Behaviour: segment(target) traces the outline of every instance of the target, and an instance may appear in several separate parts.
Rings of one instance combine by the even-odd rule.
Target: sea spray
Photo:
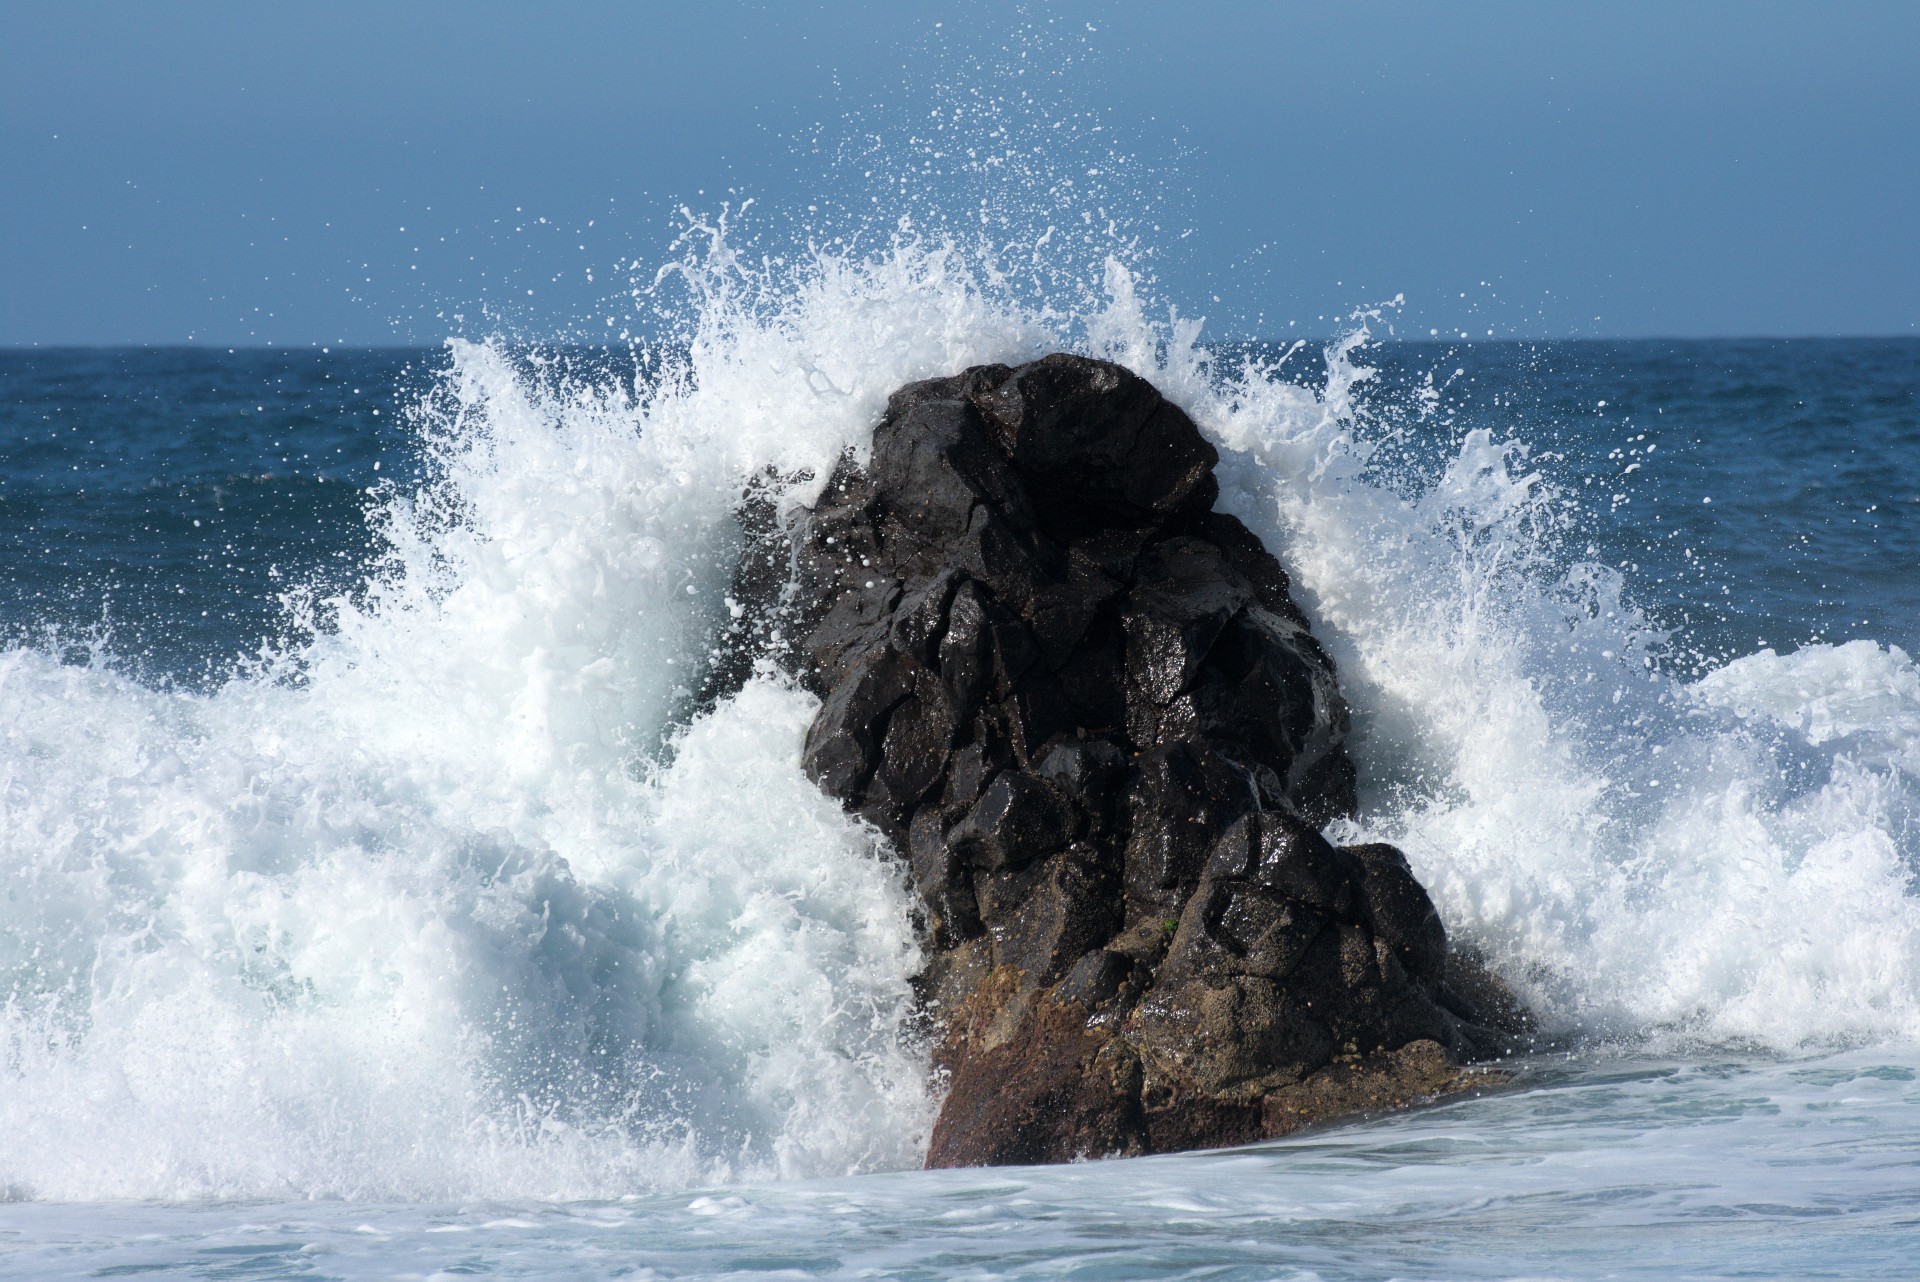
[[[1664,631],[1634,606],[1621,574],[1568,551],[1581,514],[1574,495],[1528,462],[1524,444],[1469,430],[1435,475],[1382,474],[1368,468],[1374,441],[1408,427],[1352,408],[1350,348],[1331,348],[1326,393],[1312,399],[1250,367],[1221,382],[1196,417],[1246,464],[1222,498],[1293,567],[1318,634],[1326,636],[1354,710],[1364,809],[1357,831],[1403,844],[1460,944],[1488,954],[1550,1024],[1577,1039],[1617,1038],[1638,1047],[1743,1044],[1779,1048],[1920,1037],[1920,904],[1909,892],[1920,844],[1909,820],[1915,794],[1913,692],[1920,674],[1897,647],[1812,645],[1785,660],[1765,651],[1691,684],[1667,674]]]
[[[1043,344],[1038,327],[991,308],[941,253],[904,250],[872,265],[826,261],[773,311],[743,295],[716,238],[684,357],[643,387],[546,379],[499,348],[458,344],[419,425],[433,480],[419,490],[387,490],[371,514],[388,554],[361,591],[317,603],[312,639],[203,695],[147,689],[117,673],[16,649],[0,669],[4,715],[6,1070],[0,1125],[7,1183],[44,1197],[601,1195],[664,1184],[916,1165],[934,1089],[912,1029],[916,952],[897,866],[797,772],[809,700],[766,679],[691,727],[684,722],[723,604],[737,536],[731,513],[750,475],[818,469],[858,442],[892,385],[952,363]]]
[[[1130,365],[1187,409],[1222,449],[1222,501],[1286,561],[1355,708],[1365,831],[1404,845],[1461,945],[1481,951],[1568,1036],[1781,1047],[1919,1035],[1920,922],[1910,895],[1913,665],[1874,646],[1755,655],[1690,686],[1664,673],[1658,632],[1616,574],[1567,553],[1561,535],[1580,508],[1515,441],[1469,433],[1425,474],[1379,467],[1376,443],[1422,425],[1365,409],[1362,334],[1330,348],[1319,388],[1206,349],[1197,323],[1149,306],[1120,261],[1106,265],[1097,309],[1021,304],[975,255],[903,232],[873,254],[824,253],[795,268],[749,263],[719,226],[699,229],[665,286],[687,286],[676,350],[622,374],[587,377],[492,345],[453,344],[444,378],[415,416],[429,482],[381,491],[369,514],[385,556],[358,590],[313,603],[311,638],[201,694],[144,686],[110,665],[76,666],[29,647],[0,656],[0,963],[5,979],[0,1181],[20,1197],[602,1197],[644,1188],[916,1166],[935,1100],[907,983],[919,960],[898,867],[798,773],[809,699],[767,675],[705,715],[692,699],[726,606],[742,488],[772,468],[798,504],[845,449],[860,454],[890,390],[910,380],[1071,345]]]

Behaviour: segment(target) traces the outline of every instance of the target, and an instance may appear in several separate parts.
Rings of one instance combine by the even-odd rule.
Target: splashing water
[[[1618,574],[1563,554],[1578,508],[1510,442],[1476,431],[1431,475],[1384,467],[1375,447],[1413,425],[1360,408],[1364,327],[1331,349],[1319,390],[1206,350],[1194,321],[1153,318],[1125,264],[1106,262],[1097,309],[1021,303],[989,260],[901,231],[883,251],[818,253],[799,268],[750,267],[716,226],[669,273],[687,297],[679,346],[630,377],[585,376],[490,345],[452,344],[449,370],[415,416],[430,483],[382,490],[370,513],[386,555],[360,591],[301,606],[310,637],[201,694],[146,687],[104,663],[76,667],[30,647],[0,654],[0,1083],[0,1183],[21,1197],[584,1197],[719,1181],[812,1176],[916,1165],[937,1100],[908,984],[920,960],[901,871],[798,770],[812,700],[768,673],[705,714],[692,696],[728,607],[738,497],[765,470],[818,482],[844,450],[862,451],[890,391],[905,381],[1072,346],[1128,364],[1185,407],[1222,448],[1222,501],[1282,556],[1353,701],[1365,808],[1351,829],[1402,843],[1460,942],[1483,953],[1566,1035],[1634,1044],[1799,1047],[1919,1036],[1920,914],[1907,887],[1916,852],[1908,817],[1920,755],[1920,675],[1904,653],[1866,643],[1751,655],[1690,684],[1665,673],[1660,631],[1633,610]]]

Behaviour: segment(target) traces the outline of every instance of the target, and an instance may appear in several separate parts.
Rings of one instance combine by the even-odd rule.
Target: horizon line
[[[1467,337],[1375,335],[1370,345],[1442,346],[1558,343],[1664,343],[1747,342],[1920,341],[1920,328],[1908,333],[1738,333],[1703,335],[1646,334],[1636,335],[1484,336]],[[225,353],[308,352],[437,351],[459,335],[450,335],[435,341],[375,343],[360,342],[244,343],[203,342],[196,340],[157,342],[138,341],[18,343],[0,342],[0,355],[66,351],[187,351]],[[613,350],[651,346],[656,340],[603,343],[563,338],[517,339],[497,337],[467,340],[481,343],[502,341],[513,347],[547,347]],[[1341,334],[1272,337],[1228,337],[1200,341],[1201,347],[1253,344],[1280,345],[1337,341]]]

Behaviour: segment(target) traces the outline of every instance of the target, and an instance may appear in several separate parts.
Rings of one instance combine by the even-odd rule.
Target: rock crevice
[[[1355,806],[1347,711],[1331,664],[1290,595],[1286,572],[1237,518],[1214,510],[1216,452],[1185,414],[1132,372],[1105,362],[1058,354],[1017,368],[985,366],[903,388],[892,397],[865,469],[844,461],[791,533],[760,512],[761,543],[744,558],[736,590],[767,603],[776,580],[792,580],[779,657],[823,702],[805,744],[804,769],[820,786],[884,832],[909,862],[931,950],[922,988],[951,1086],[929,1147],[929,1166],[1056,1161],[1247,1142],[1336,1115],[1400,1105],[1459,1085],[1459,1063],[1499,1048],[1515,1021],[1490,1007],[1484,973],[1450,986],[1446,930],[1401,853],[1387,844],[1334,848],[1319,830]]]

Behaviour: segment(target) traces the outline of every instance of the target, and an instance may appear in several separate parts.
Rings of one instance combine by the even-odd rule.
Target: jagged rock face
[[[1430,1094],[1456,1079],[1453,1057],[1484,1048],[1489,1035],[1446,984],[1446,934],[1426,894],[1392,846],[1331,847],[1318,828],[1354,807],[1354,771],[1343,745],[1348,719],[1331,664],[1290,596],[1287,575],[1239,520],[1214,510],[1216,453],[1187,416],[1142,379],[1113,364],[1059,354],[1018,368],[983,366],[895,393],[864,470],[845,462],[795,536],[798,596],[808,609],[786,658],[824,701],[805,744],[804,768],[819,785],[884,831],[909,860],[933,952],[923,986],[952,1086],[932,1138],[929,1166],[1053,1161],[1246,1142],[1326,1116]],[[742,567],[767,580],[772,556]]]

